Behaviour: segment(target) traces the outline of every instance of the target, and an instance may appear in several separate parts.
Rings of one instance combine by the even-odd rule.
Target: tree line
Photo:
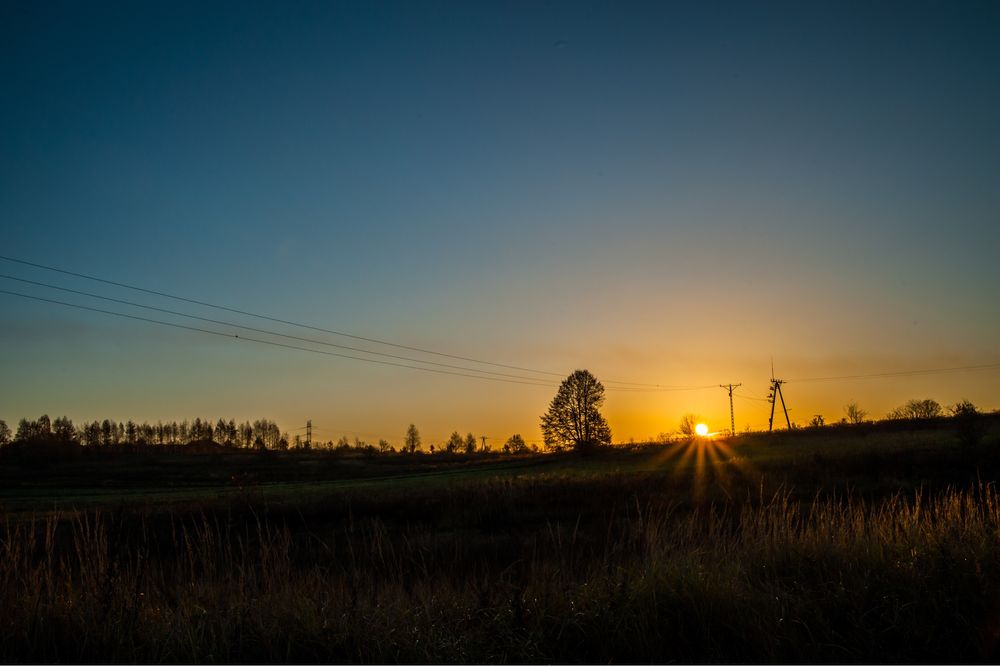
[[[237,423],[233,420],[218,419],[214,424],[211,420],[197,418],[192,421],[141,423],[130,420],[123,422],[109,419],[90,421],[77,426],[66,416],[50,419],[46,413],[36,419],[21,418],[12,439],[11,429],[0,419],[0,445],[11,441],[20,442],[53,441],[99,447],[126,445],[181,445],[196,442],[210,442],[235,448],[288,449],[289,435],[281,431],[276,423],[267,419]]]
[[[493,451],[486,444],[486,438],[478,438],[470,432],[463,436],[456,430],[440,444],[432,443],[428,446],[428,453],[462,454],[469,455]],[[373,445],[358,437],[353,438],[353,443],[347,436],[343,436],[335,443],[331,441],[315,443],[312,448],[323,449],[331,449],[336,451],[353,450],[369,454],[378,453],[396,453],[397,449],[385,439],[379,439],[377,445]],[[423,452],[423,439],[415,425],[410,423],[398,452],[411,454]],[[512,454],[538,452],[539,448],[526,442],[520,434],[513,434],[499,449],[499,453]],[[301,436],[296,436],[294,442],[297,448],[301,443]]]
[[[88,421],[77,426],[67,417],[50,418],[46,413],[35,419],[21,418],[14,433],[5,422],[0,419],[0,444],[50,442],[91,447],[158,446],[176,446],[204,443],[238,449],[271,450],[308,449],[341,451],[354,450],[369,454],[396,453],[397,449],[385,439],[379,439],[375,446],[357,437],[352,442],[346,435],[335,441],[306,443],[300,434],[290,438],[288,433],[280,430],[276,422],[266,419],[237,423],[234,419],[213,421],[205,419],[150,423],[130,420],[123,422],[109,419]],[[430,444],[430,453],[472,454],[486,452],[485,443],[470,432],[463,437],[456,431],[440,445]],[[423,450],[422,438],[415,425],[411,423],[397,452],[414,454]],[[538,451],[538,446],[529,446],[520,434],[515,434],[504,443],[499,452],[513,454]]]

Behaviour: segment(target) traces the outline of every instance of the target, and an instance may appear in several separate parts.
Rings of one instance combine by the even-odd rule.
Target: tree
[[[83,439],[88,446],[100,446],[102,439],[102,435],[101,424],[97,421],[93,421],[93,422],[86,424],[83,429]]]
[[[46,439],[50,438],[52,434],[51,423],[49,416],[47,414],[43,414],[36,422],[37,426],[37,438]]]
[[[244,421],[239,427],[240,436],[244,447],[246,448],[250,448],[253,441],[253,427],[248,421]]]
[[[55,419],[53,422],[53,433],[55,438],[60,441],[68,443],[76,440],[76,431],[71,420],[67,417],[63,416]]]
[[[848,422],[852,424],[859,424],[863,422],[868,413],[867,411],[861,408],[857,402],[853,401],[847,404],[843,407]]]
[[[816,414],[810,422],[810,427],[821,427],[825,425],[824,417],[820,414]]]
[[[546,446],[557,449],[570,445],[584,451],[600,444],[611,444],[611,431],[605,418],[598,412],[604,401],[604,387],[588,370],[577,370],[563,381],[550,404],[548,412],[541,417],[541,426]]]
[[[415,453],[421,446],[421,438],[419,433],[414,424],[410,424],[407,430],[404,440],[403,451],[410,453]]]
[[[475,453],[476,447],[476,438],[471,432],[466,435],[464,442],[465,453],[470,455]]]
[[[25,418],[20,418],[15,436],[15,441],[21,442],[33,440],[34,436],[35,428],[35,423]]]
[[[909,401],[905,404],[892,410],[888,415],[888,419],[925,419],[938,417],[942,415],[942,409],[940,404],[934,400],[930,399],[918,400],[914,399]]]
[[[959,417],[979,414],[978,410],[972,402],[968,400],[962,400],[947,408],[950,414],[955,417]]]
[[[392,446],[388,441],[384,439],[380,439],[378,443],[378,449],[380,453],[388,453],[392,451]]]
[[[464,441],[460,434],[456,431],[454,431],[445,444],[445,450],[449,453],[458,453],[463,447]]]
[[[219,442],[228,446],[232,445],[233,441],[228,424],[221,417],[216,424],[215,431]]]
[[[11,431],[9,427],[4,420],[0,420],[0,445],[3,445],[9,443],[11,436]]]
[[[526,452],[528,448],[523,438],[520,434],[513,434],[503,446],[502,451],[506,453],[514,454]]]
[[[689,437],[696,435],[696,427],[702,418],[695,414],[687,413],[682,416],[678,430],[680,434]]]

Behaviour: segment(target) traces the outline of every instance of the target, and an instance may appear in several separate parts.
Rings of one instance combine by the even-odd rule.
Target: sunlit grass
[[[730,487],[734,481],[751,479],[757,474],[750,460],[737,455],[726,437],[717,433],[712,436],[700,437],[692,437],[680,442],[664,447],[663,451],[654,457],[652,465],[657,469],[669,470],[674,482],[689,480],[691,497],[696,502],[704,500],[710,487],[717,488],[727,495]]]

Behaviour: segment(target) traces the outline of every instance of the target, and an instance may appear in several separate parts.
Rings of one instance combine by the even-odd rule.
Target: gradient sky
[[[772,355],[795,421],[841,418],[843,404],[854,398],[877,417],[911,397],[1000,408],[1000,370],[893,379],[798,383],[794,379],[1000,362],[1000,38],[1000,4],[994,2],[568,3],[53,3],[30,1],[0,5],[0,254],[328,328],[456,354],[566,374],[584,366],[600,379],[679,385],[743,382],[745,396],[765,396]],[[346,435],[399,441],[411,421],[431,444],[455,430],[539,440],[538,421],[555,389],[444,376],[262,346],[0,295],[0,419],[63,414],[79,419],[272,418],[289,430],[311,418],[323,439]],[[728,427],[727,394],[719,388],[676,392],[609,392],[605,409],[617,441],[673,430],[683,412],[701,413],[716,430]],[[0,261],[1,273],[230,320],[231,316]],[[1,288],[126,312],[135,310],[0,279]],[[767,425],[767,403],[740,398],[736,427]]]

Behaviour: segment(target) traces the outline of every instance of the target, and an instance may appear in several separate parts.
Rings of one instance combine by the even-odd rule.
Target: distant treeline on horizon
[[[52,419],[44,414],[35,420],[21,418],[14,436],[5,421],[0,420],[0,447],[20,443],[44,442],[97,448],[163,446],[170,447],[198,445],[209,447],[265,451],[304,450],[353,450],[368,453],[416,453],[422,450],[421,438],[415,426],[410,426],[399,450],[382,438],[374,445],[356,437],[352,443],[345,435],[337,441],[307,441],[300,435],[291,436],[280,429],[276,422],[264,419],[239,423],[232,419],[219,419],[214,423],[207,419],[150,423],[120,422],[108,419],[86,422],[77,427],[65,416]],[[805,428],[793,424],[793,430],[813,430],[820,427],[854,426],[899,421],[924,421],[951,418],[966,419],[984,414],[970,401],[965,400],[945,408],[932,399],[912,400],[892,410],[881,420],[868,419],[866,412],[853,403],[847,406],[848,418],[829,425],[817,417]],[[456,430],[442,445],[429,445],[429,453],[442,452],[471,454],[490,451],[484,446],[477,446],[476,438],[471,432],[463,437]],[[514,434],[497,451],[505,453],[539,452],[539,446],[527,444],[520,434]],[[673,434],[661,433],[648,443],[666,443],[677,438]],[[684,434],[683,420],[680,433]],[[1000,409],[991,413],[1000,415]],[[686,421],[694,415],[685,415]]]
[[[45,413],[37,419],[22,418],[14,435],[4,421],[0,419],[0,446],[18,443],[42,442],[98,448],[159,446],[166,447],[200,445],[249,450],[355,450],[367,453],[394,453],[398,450],[383,438],[374,445],[356,437],[352,443],[345,435],[337,441],[308,441],[300,435],[291,436],[280,429],[276,422],[265,419],[238,423],[234,420],[218,419],[213,426],[211,420],[198,418],[177,422],[137,423],[131,420],[123,422],[108,419],[85,422],[78,427],[66,416],[53,419]],[[488,451],[485,447],[477,447],[477,438],[470,432],[464,438],[456,430],[441,446],[429,445],[430,452],[473,453]],[[421,450],[422,444],[417,427],[410,425],[399,452],[415,453]],[[529,446],[518,433],[506,440],[500,452],[517,453],[539,450],[537,446]]]

